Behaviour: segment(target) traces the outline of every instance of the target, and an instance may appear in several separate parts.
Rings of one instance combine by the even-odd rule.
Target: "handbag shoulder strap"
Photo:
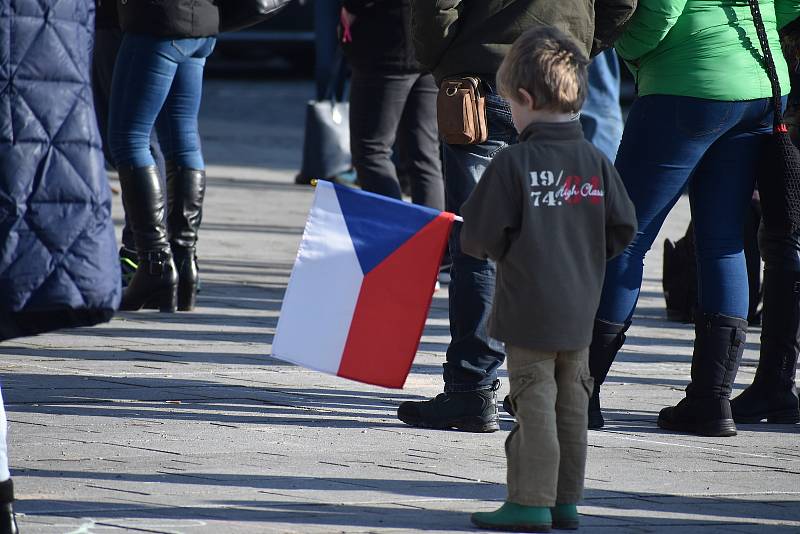
[[[761,14],[758,0],[748,0],[749,5],[755,26],[762,53],[766,72],[772,87],[772,94],[774,113],[774,127],[775,131],[788,131],[787,127],[783,122],[781,90],[778,76],[774,61],[769,44],[768,38]]]
[[[346,100],[346,96],[345,92],[347,75],[347,65],[341,47],[337,47],[335,56],[329,72],[329,77],[323,95],[323,99],[329,101],[338,102],[343,99]],[[342,98],[338,97],[341,93]]]

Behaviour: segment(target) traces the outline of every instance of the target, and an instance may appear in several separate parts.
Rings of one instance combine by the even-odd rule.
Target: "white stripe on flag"
[[[320,371],[337,374],[363,280],[363,274],[333,187],[329,182],[320,181],[316,188],[315,197],[283,302],[272,348],[272,356]]]

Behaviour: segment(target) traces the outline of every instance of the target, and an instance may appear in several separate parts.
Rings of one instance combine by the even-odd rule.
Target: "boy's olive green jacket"
[[[412,25],[416,56],[425,69],[432,72],[438,82],[447,77],[457,75],[476,75],[492,81],[509,48],[519,35],[532,26],[541,25],[553,26],[563,31],[580,44],[587,56],[611,45],[636,8],[637,0],[515,0],[412,0]]]

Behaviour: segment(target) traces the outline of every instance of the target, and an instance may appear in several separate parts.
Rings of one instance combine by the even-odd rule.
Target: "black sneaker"
[[[497,379],[489,389],[466,392],[445,392],[428,401],[408,401],[401,403],[398,409],[398,418],[406,424],[417,427],[440,429],[455,429],[464,431],[485,433],[499,430],[496,391],[501,383]]]

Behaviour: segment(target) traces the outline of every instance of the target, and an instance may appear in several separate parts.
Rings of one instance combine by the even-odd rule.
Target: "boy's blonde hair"
[[[497,82],[499,93],[505,98],[520,102],[522,97],[518,89],[524,89],[534,98],[534,109],[563,113],[575,113],[579,111],[586,97],[587,91],[587,66],[589,61],[579,47],[562,32],[555,28],[543,26],[528,29],[515,41],[502,63],[497,74]]]

